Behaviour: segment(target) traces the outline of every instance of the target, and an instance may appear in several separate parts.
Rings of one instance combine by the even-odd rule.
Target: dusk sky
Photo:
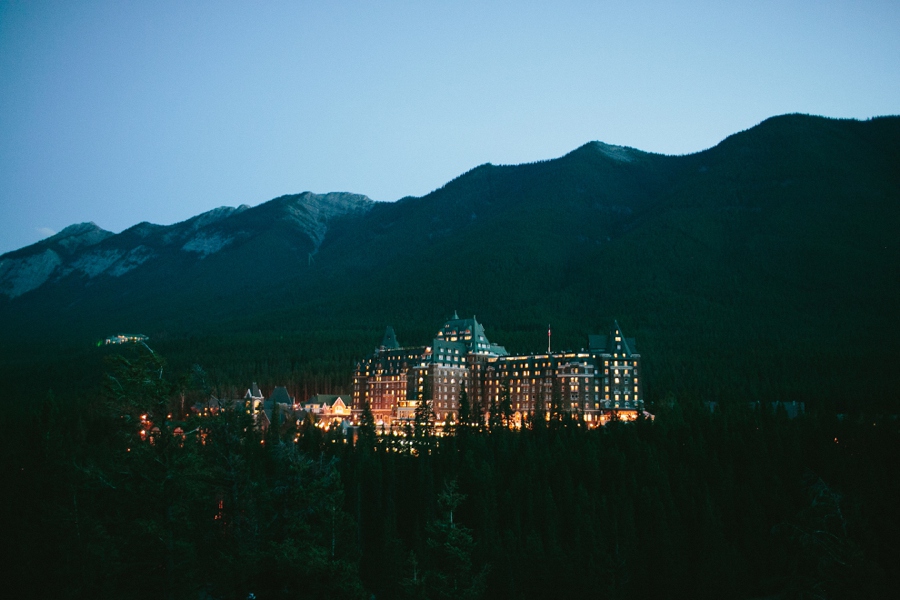
[[[286,193],[348,191],[387,201],[425,194],[481,163],[512,164],[558,157],[593,139],[671,155],[700,151],[771,116],[792,112],[861,119],[900,112],[900,1],[625,2],[259,2],[0,2],[0,253],[28,245],[71,224],[90,220],[115,233],[144,220],[167,225],[222,205],[257,204]]]

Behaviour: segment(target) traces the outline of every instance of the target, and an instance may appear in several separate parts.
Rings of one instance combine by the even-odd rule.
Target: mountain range
[[[514,351],[536,351],[546,344],[547,323],[552,325],[554,346],[577,349],[616,318],[644,355],[648,399],[747,400],[796,400],[838,410],[897,410],[900,379],[893,364],[900,351],[900,117],[880,117],[865,122],[786,114],[731,136],[713,148],[686,156],[665,156],[593,141],[557,159],[516,166],[480,165],[426,196],[386,203],[347,193],[289,195],[255,206],[221,207],[169,227],[142,223],[115,235],[90,223],[73,225],[39,243],[0,256],[0,377],[5,382],[28,378],[55,389],[87,386],[98,370],[96,341],[117,332],[142,333],[176,365],[203,364],[221,385],[286,384],[297,393],[346,389],[353,362],[373,348],[387,324],[394,326],[402,343],[425,344],[450,313],[475,314],[492,340]]]

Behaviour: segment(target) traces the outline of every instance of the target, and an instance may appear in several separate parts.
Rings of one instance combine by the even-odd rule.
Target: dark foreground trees
[[[625,598],[886,597],[898,573],[900,483],[895,466],[900,458],[898,422],[890,418],[844,421],[812,415],[789,421],[783,414],[732,407],[712,415],[689,402],[667,402],[654,422],[614,423],[596,431],[562,417],[523,431],[462,427],[455,437],[436,438],[428,427],[420,429],[415,453],[392,436],[376,436],[372,422],[362,429],[356,445],[309,422],[286,423],[262,436],[240,404],[203,419],[179,414],[184,381],[146,351],[114,365],[103,393],[77,403],[53,397],[34,399],[23,412],[4,415],[2,505],[7,543],[20,558],[8,564],[7,586],[34,597],[270,598],[304,597],[353,598],[531,598],[564,597]]]

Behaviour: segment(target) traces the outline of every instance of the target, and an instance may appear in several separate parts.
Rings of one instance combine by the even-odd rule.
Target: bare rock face
[[[4,294],[11,298],[15,298],[44,284],[62,262],[59,255],[51,249],[46,249],[42,251],[19,258],[8,258],[0,259],[0,293]]]
[[[28,247],[8,253],[0,257],[0,293],[12,299],[43,285],[70,259],[84,250],[95,246],[114,234],[102,229],[92,222],[71,225],[52,236]]]
[[[294,222],[305,233],[313,240],[313,252],[317,251],[323,241],[328,228],[329,221],[336,217],[348,214],[366,212],[374,203],[367,197],[355,194],[343,193],[314,194],[306,192],[297,196],[285,206],[288,218]]]

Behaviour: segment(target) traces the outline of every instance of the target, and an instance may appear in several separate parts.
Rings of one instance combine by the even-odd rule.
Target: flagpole
[[[549,323],[548,326],[548,356],[551,352],[551,329]]]

